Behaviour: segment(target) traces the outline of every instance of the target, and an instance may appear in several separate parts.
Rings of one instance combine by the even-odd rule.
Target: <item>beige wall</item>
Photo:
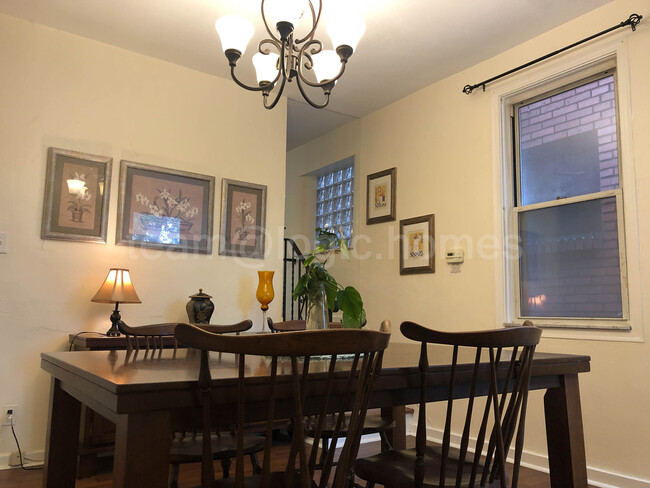
[[[286,104],[284,100],[272,112],[263,109],[260,97],[240,89],[229,81],[23,21],[0,14],[0,231],[9,233],[10,253],[0,255],[0,371],[0,404],[18,404],[17,433],[25,451],[43,451],[50,379],[40,368],[40,352],[65,349],[68,333],[108,330],[111,305],[89,302],[111,266],[129,267],[142,304],[121,306],[123,319],[133,325],[186,319],[185,303],[201,287],[213,296],[216,307],[212,323],[235,322],[247,317],[262,322],[255,296],[258,269],[276,270],[275,287],[281,285],[281,244],[284,212]],[[115,246],[119,161],[123,159],[216,176],[214,219],[215,238],[212,255],[197,255]],[[40,239],[47,149],[51,146],[114,157],[107,245]],[[261,261],[218,256],[218,239],[222,177],[268,185],[267,229],[267,258]],[[0,428],[0,468],[15,448],[9,428]],[[271,316],[279,318],[279,308],[271,305]]]
[[[365,237],[356,244],[358,281],[371,326],[387,318],[397,325],[408,318],[439,329],[468,329],[500,326],[503,315],[501,270],[496,260],[479,257],[478,246],[483,236],[498,236],[500,181],[494,167],[496,103],[493,88],[467,96],[460,92],[463,85],[484,79],[623,21],[633,12],[644,15],[644,21],[633,34],[628,28],[608,37],[624,41],[626,56],[621,66],[628,71],[631,126],[627,128],[628,159],[636,173],[636,199],[639,217],[626,222],[633,236],[638,226],[638,237],[626,243],[631,265],[641,268],[630,292],[636,309],[634,338],[650,337],[650,300],[643,291],[650,268],[650,256],[639,253],[640,243],[650,242],[650,223],[645,216],[650,210],[650,88],[650,23],[650,1],[617,0],[608,5],[470,69],[432,85],[354,123],[290,152],[287,159],[288,183],[316,155],[324,164],[334,161],[340,152],[356,152],[358,185],[356,221],[356,235]],[[540,350],[591,355],[593,371],[580,377],[589,477],[602,486],[650,486],[650,469],[646,449],[650,433],[648,378],[650,374],[650,347],[647,343],[585,340],[578,332],[571,335],[578,338],[543,338]],[[434,212],[437,251],[435,275],[399,276],[398,243],[398,220]],[[367,174],[397,166],[397,222],[365,226],[365,182]],[[542,466],[546,452],[541,392],[533,392],[526,438],[527,461]],[[449,236],[461,236],[467,257],[460,274],[453,274],[440,255]],[[286,215],[287,229],[302,232],[313,223],[296,220],[288,207]],[[350,140],[349,135],[359,131],[359,141]],[[439,424],[431,412],[431,424]],[[634,194],[630,185],[627,197]]]

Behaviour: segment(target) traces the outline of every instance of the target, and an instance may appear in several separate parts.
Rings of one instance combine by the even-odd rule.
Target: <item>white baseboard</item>
[[[650,488],[650,480],[644,480],[619,473],[615,473],[600,469],[587,466],[587,473],[589,484],[601,488]],[[539,471],[549,473],[548,463],[548,459],[546,455],[523,450],[522,457],[522,466]],[[442,441],[443,431],[427,427],[427,440],[440,443]],[[451,439],[451,444],[457,448],[460,444],[460,436],[456,434],[452,434]],[[409,435],[413,435],[415,431],[415,426],[413,423],[408,430]],[[475,444],[474,438],[470,442],[470,450],[474,451]],[[512,462],[510,455],[508,461]]]
[[[26,467],[31,467],[42,466],[44,462],[44,457],[45,455],[44,450],[38,450],[36,451],[31,451],[23,453],[23,465]],[[2,453],[0,456],[0,470],[3,470],[15,468],[19,468],[21,465],[14,465],[10,464],[12,453]]]

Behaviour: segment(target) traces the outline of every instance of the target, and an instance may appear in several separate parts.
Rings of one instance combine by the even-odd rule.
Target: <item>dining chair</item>
[[[389,488],[415,487],[440,488],[447,486],[464,487],[507,487],[506,458],[514,441],[513,451],[514,464],[510,475],[512,488],[517,486],[523,443],[528,390],[534,352],[542,330],[531,326],[493,330],[470,332],[443,332],[429,329],[412,322],[402,322],[400,329],[404,337],[421,343],[419,366],[420,389],[419,410],[415,449],[385,451],[373,456],[357,460],[354,466],[355,475],[366,481],[369,488],[379,484]],[[441,444],[427,445],[427,417],[426,412],[427,392],[439,391],[441,387],[446,393],[446,412]],[[451,357],[438,356],[430,367],[427,344],[453,346],[444,348]],[[458,446],[452,446],[452,428],[462,426],[462,433],[458,432]],[[471,449],[470,439],[475,440]]]
[[[362,435],[379,434],[384,449],[390,449],[391,445],[387,436],[387,432],[395,428],[395,423],[393,419],[384,417],[380,415],[368,414],[365,420]],[[305,330],[306,324],[306,320],[298,320],[274,322],[271,318],[267,318],[269,329],[273,332],[283,332],[290,331]],[[322,455],[325,456],[334,431],[334,426],[331,421],[326,421],[321,432],[322,444]],[[309,418],[305,418],[304,427],[306,435],[312,437],[314,433],[313,420]],[[348,417],[347,416],[340,433],[340,437],[345,437],[346,433]],[[329,328],[342,328],[342,322],[330,322]],[[386,320],[386,326],[390,328],[390,322]]]
[[[170,488],[177,488],[180,468],[180,464],[201,462],[203,450],[203,439],[199,424],[187,415],[180,414],[175,416],[172,428],[174,432],[170,448],[170,462],[171,468],[169,484]],[[163,323],[132,327],[120,321],[117,328],[127,337],[127,350],[139,352],[142,348],[147,353],[161,352],[165,345],[165,338],[172,337],[174,350],[179,346],[175,338],[175,329],[181,323]],[[227,432],[213,431],[210,437],[212,456],[213,460],[220,461],[224,478],[229,478],[231,461],[236,456],[237,448],[235,432],[230,428]],[[255,470],[260,471],[257,455],[264,447],[264,438],[256,435],[244,435],[243,440],[243,452],[248,455]],[[252,326],[252,320],[245,320],[238,323],[225,325],[211,324],[201,324],[197,326],[214,334],[232,333],[237,334],[249,330]]]
[[[358,452],[362,428],[374,381],[380,370],[384,350],[389,343],[390,329],[386,323],[382,331],[342,329],[315,330],[230,337],[213,334],[190,324],[181,324],[175,329],[178,342],[201,350],[201,359],[197,385],[203,409],[203,432],[209,432],[214,410],[231,409],[236,405],[238,450],[234,478],[215,480],[209,444],[204,442],[201,479],[201,488],[242,487],[288,488],[342,488],[350,485],[350,469]],[[251,412],[266,412],[266,438],[261,473],[245,478],[242,449],[244,427]],[[223,392],[213,391],[208,351],[236,354],[238,365],[238,398],[224,398]],[[332,439],[333,444],[338,440],[340,428],[346,411],[351,411],[348,434],[339,457],[339,465],[334,469],[334,449],[329,451],[321,470],[315,469],[320,443],[320,433],[327,415],[335,415],[337,428]],[[279,418],[292,417],[295,426],[288,455],[284,452],[280,471],[270,471],[273,454],[272,432],[277,409]],[[303,429],[303,417],[313,415],[316,420],[316,431],[313,440],[307,438]],[[261,373],[257,371],[260,364],[268,365],[268,369]]]

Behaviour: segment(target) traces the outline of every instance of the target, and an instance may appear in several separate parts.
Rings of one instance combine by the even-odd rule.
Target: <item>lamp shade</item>
[[[224,52],[228,49],[234,49],[238,51],[242,54],[245,52],[247,45],[254,33],[254,25],[246,18],[234,15],[227,15],[220,18],[216,21],[215,26],[222,44],[222,48]]]
[[[92,302],[107,303],[142,303],[135,291],[131,279],[130,274],[128,269],[116,268],[111,268],[106,279],[96,294],[91,300]]]
[[[256,72],[258,83],[268,82],[269,83],[276,79],[278,72],[278,66],[277,66],[279,55],[275,53],[271,52],[267,54],[258,53],[252,56],[252,61],[254,65]]]
[[[267,0],[266,7],[272,22],[276,24],[280,22],[287,22],[293,25],[295,28],[302,16],[308,4],[305,0]]]
[[[330,80],[336,77],[340,70],[341,64],[339,56],[333,50],[324,50],[312,56],[313,58],[313,67],[318,83],[322,82],[326,80]]]
[[[365,22],[361,17],[351,12],[344,15],[339,12],[338,15],[331,15],[327,22],[327,31],[335,48],[343,45],[347,45],[351,47],[354,52],[359,41],[365,32]]]

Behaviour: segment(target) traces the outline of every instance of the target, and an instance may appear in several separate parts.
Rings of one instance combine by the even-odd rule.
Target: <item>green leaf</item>
[[[327,304],[329,309],[333,311],[337,298],[338,288],[338,284],[330,275],[330,279],[324,282],[325,289],[327,297]]]
[[[295,299],[301,296],[304,296],[307,292],[307,286],[309,279],[309,275],[304,273],[300,278],[294,289],[293,294],[293,298]]]
[[[363,302],[359,293],[354,287],[349,286],[339,291],[337,298],[339,309],[345,314],[349,314],[353,318],[358,320],[363,312]]]

